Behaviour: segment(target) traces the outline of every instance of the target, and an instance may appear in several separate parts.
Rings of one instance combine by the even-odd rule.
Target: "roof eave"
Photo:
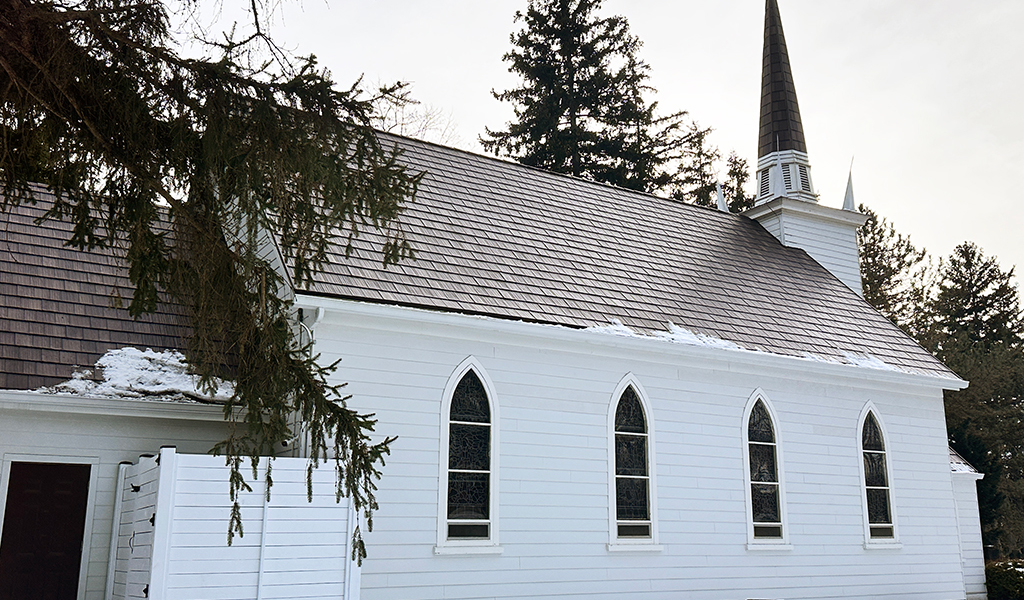
[[[578,343],[582,341],[591,347],[598,346],[625,348],[632,351],[665,353],[693,358],[699,362],[714,360],[735,363],[740,360],[746,364],[771,370],[780,368],[832,377],[854,378],[901,385],[923,386],[953,391],[965,388],[969,383],[959,378],[920,372],[893,371],[814,360],[802,357],[741,349],[737,350],[677,343],[650,336],[619,336],[600,331],[553,324],[547,324],[482,315],[473,315],[415,307],[407,307],[386,303],[376,303],[301,293],[296,294],[296,307],[311,309],[321,308],[326,312],[347,313],[365,322],[374,318],[382,318],[409,324],[411,330],[421,330],[421,325],[428,324],[489,331],[505,335],[516,335],[536,338],[541,337],[557,342]]]

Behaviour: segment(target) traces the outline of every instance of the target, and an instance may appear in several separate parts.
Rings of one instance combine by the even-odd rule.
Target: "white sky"
[[[935,256],[946,256],[959,243],[970,239],[1004,266],[1024,265],[1021,194],[1024,146],[1024,2],[1017,0],[779,0],[816,188],[824,205],[841,206],[852,157],[856,202],[867,204]],[[499,129],[512,115],[510,106],[491,98],[490,89],[504,90],[517,84],[500,57],[509,50],[515,10],[525,10],[527,0],[337,0],[282,4],[273,34],[300,55],[314,53],[344,87],[361,75],[369,82],[401,80],[411,82],[414,97],[451,115],[463,148],[481,152],[476,139],[486,126]],[[688,110],[696,120],[715,129],[712,140],[726,155],[732,149],[755,165],[765,0],[605,0],[601,14],[623,14],[644,45],[639,54],[651,67],[651,80],[663,111]]]

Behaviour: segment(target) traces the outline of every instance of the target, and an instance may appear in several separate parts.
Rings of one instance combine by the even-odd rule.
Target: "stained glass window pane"
[[[469,473],[449,472],[448,507],[448,519],[489,519],[489,473]]]
[[[617,531],[618,537],[637,538],[649,538],[651,528],[649,524],[632,525],[620,524],[617,527]]]
[[[754,525],[754,536],[758,538],[782,538],[782,530],[781,526],[771,526],[759,525],[761,526]]]
[[[880,428],[873,414],[869,413],[865,420],[863,428],[862,440],[863,450],[884,451],[884,443]]]
[[[481,524],[474,524],[454,523],[448,525],[448,538],[489,538],[489,525],[485,523]]]
[[[773,428],[769,414],[762,401],[758,400],[751,412],[748,425],[748,441],[755,442],[774,443],[774,435]]]
[[[649,520],[647,478],[632,478],[616,477],[616,503],[618,520]]]
[[[891,524],[891,520],[889,508],[889,498],[887,489],[867,489],[868,516],[870,524]]]
[[[638,433],[646,433],[645,419],[640,401],[632,386],[626,388],[619,400],[616,410],[615,421],[615,431],[621,432]]]
[[[489,449],[490,435],[490,425],[468,425],[452,423],[450,427],[449,446],[449,469],[489,471],[490,462]]]
[[[750,475],[751,481],[766,482],[778,482],[775,456],[775,449],[774,445],[757,444],[749,443]]]
[[[452,398],[450,415],[451,421],[489,423],[490,417],[488,399],[482,383],[476,374],[471,369],[462,379],[457,386]]]
[[[770,484],[752,484],[751,489],[753,521],[756,523],[777,523],[781,521],[780,517],[778,497],[778,486]]]
[[[885,463],[885,456],[883,453],[869,452],[863,452],[864,458],[865,482],[868,487],[888,487]]]
[[[646,436],[617,434],[615,438],[616,448],[616,475],[647,476],[647,461]]]

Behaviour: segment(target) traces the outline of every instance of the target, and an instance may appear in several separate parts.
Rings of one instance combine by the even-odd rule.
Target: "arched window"
[[[750,412],[747,424],[747,439],[749,466],[750,502],[754,539],[783,539],[782,499],[775,429],[771,415],[763,400],[758,398]]]
[[[865,502],[869,539],[891,539],[895,537],[890,501],[890,489],[883,432],[873,412],[868,411],[862,425],[861,438],[865,492]]]
[[[650,490],[649,445],[648,427],[642,404],[632,385],[625,388],[616,405],[614,424],[615,461],[616,537],[621,538],[652,538],[652,529]]]
[[[449,414],[448,439],[447,497],[447,539],[489,539],[491,535],[491,486],[492,442],[491,411],[487,393],[479,376],[470,368],[461,378],[452,395]]]

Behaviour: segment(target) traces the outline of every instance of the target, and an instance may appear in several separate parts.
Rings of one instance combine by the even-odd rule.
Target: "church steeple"
[[[805,140],[777,0],[766,0],[766,4],[757,178],[758,188],[754,206],[743,213],[750,218],[756,220],[786,246],[800,248],[858,294],[862,294],[856,232],[867,217],[850,209],[844,210],[818,204],[811,180]],[[853,205],[851,178],[846,208]]]
[[[813,202],[817,201],[812,185],[803,128],[777,0],[766,0],[760,116],[757,181],[758,192],[755,204],[761,204],[779,196],[784,196]]]

